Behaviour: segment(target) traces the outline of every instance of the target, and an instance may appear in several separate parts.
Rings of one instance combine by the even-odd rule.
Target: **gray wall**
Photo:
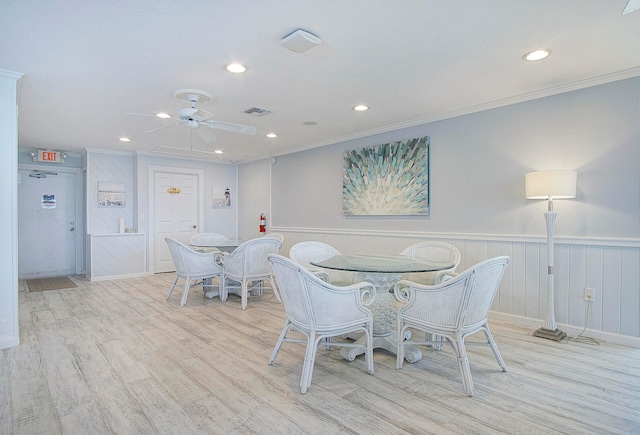
[[[258,193],[271,182],[271,229],[285,234],[284,254],[296,242],[309,239],[326,241],[345,253],[397,253],[409,244],[426,239],[441,239],[455,244],[462,252],[461,270],[494,255],[508,255],[513,258],[492,308],[492,317],[536,327],[541,326],[546,313],[546,250],[545,201],[526,200],[524,196],[524,174],[530,171],[550,169],[572,169],[578,171],[578,190],[576,199],[556,201],[557,220],[555,254],[556,320],[564,330],[577,333],[585,326],[590,335],[640,347],[640,77],[575,91],[278,157],[272,166],[268,160],[251,163],[252,171],[266,175],[270,166],[271,179],[241,179],[245,193],[240,208],[265,199],[251,196],[252,188]],[[431,215],[427,217],[345,217],[342,213],[342,168],[344,151],[421,136],[431,136],[430,171]],[[596,288],[596,299],[587,313],[583,299],[584,286]],[[240,233],[246,232],[246,223],[240,221]]]
[[[578,195],[574,200],[556,201],[555,208],[559,214],[556,230],[560,236],[640,237],[640,192],[639,99],[640,79],[636,78],[406,129],[279,157],[273,168],[273,226],[379,229],[401,228],[407,231],[453,232],[520,235],[525,234],[545,234],[545,222],[541,214],[547,209],[543,201],[526,200],[524,196],[524,174],[534,170],[567,169],[578,170]],[[430,172],[431,214],[428,218],[412,217],[343,217],[341,202],[343,151],[421,136],[430,136]]]

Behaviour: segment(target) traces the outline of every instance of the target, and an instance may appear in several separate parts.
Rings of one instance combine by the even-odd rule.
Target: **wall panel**
[[[555,302],[556,320],[559,325],[569,325],[579,330],[585,327],[594,330],[640,338],[639,314],[640,310],[640,241],[618,240],[612,239],[606,240],[607,246],[602,246],[603,239],[555,240]],[[547,273],[546,240],[515,238],[503,236],[470,234],[466,238],[459,234],[426,234],[403,232],[387,232],[347,231],[334,229],[277,227],[272,230],[286,234],[282,252],[286,256],[292,245],[301,241],[316,240],[331,244],[343,253],[376,254],[398,253],[408,245],[423,240],[442,240],[453,244],[460,249],[464,261],[457,270],[461,271],[476,263],[498,255],[509,255],[511,260],[492,308],[493,312],[507,315],[516,320],[535,319],[542,321],[546,315]],[[586,304],[583,299],[583,289],[587,285],[596,289],[597,300],[590,306],[589,321],[585,326],[585,314]]]

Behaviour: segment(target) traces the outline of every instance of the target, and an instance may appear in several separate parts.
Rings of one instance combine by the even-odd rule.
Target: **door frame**
[[[46,170],[54,172],[61,172],[75,174],[75,220],[76,224],[75,229],[75,248],[76,252],[75,265],[75,274],[80,275],[84,274],[86,270],[85,265],[85,250],[86,242],[84,204],[84,193],[83,172],[80,168],[49,165],[27,164],[18,164],[18,177],[20,177],[20,170]],[[18,184],[21,182],[21,178],[18,178]]]
[[[196,226],[200,229],[204,220],[204,171],[201,169],[178,167],[174,167],[155,165],[149,165],[149,182],[148,197],[149,201],[148,222],[149,230],[148,245],[148,267],[150,275],[155,273],[155,254],[157,231],[155,222],[156,206],[155,194],[156,176],[158,173],[181,174],[193,175],[197,177],[197,201],[198,205]]]

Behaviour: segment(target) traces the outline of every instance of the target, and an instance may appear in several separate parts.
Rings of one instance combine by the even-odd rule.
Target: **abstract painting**
[[[343,184],[343,215],[405,216],[409,215],[428,216],[430,211],[429,206],[429,136],[399,141],[362,149],[344,152]]]

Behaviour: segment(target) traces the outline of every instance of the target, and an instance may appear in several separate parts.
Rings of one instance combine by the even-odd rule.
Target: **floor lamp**
[[[550,170],[529,173],[525,174],[526,199],[548,199],[548,210],[545,214],[547,229],[548,272],[547,295],[547,308],[544,326],[533,332],[533,336],[559,341],[566,337],[566,333],[557,328],[554,309],[554,236],[557,213],[553,209],[553,200],[572,198],[576,197],[576,189],[577,171]]]

